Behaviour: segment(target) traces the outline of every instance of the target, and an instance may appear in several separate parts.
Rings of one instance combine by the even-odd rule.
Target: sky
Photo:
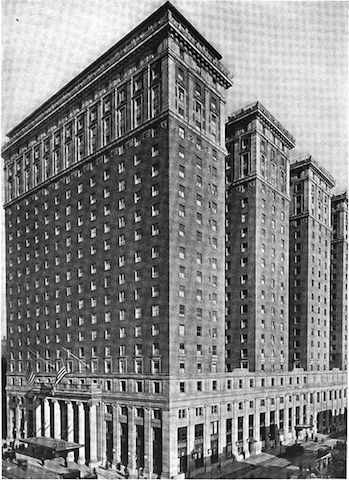
[[[292,154],[293,159],[309,153],[333,175],[337,183],[336,191],[347,189],[348,176],[348,2],[332,1],[291,1],[172,0],[176,7],[222,55],[225,66],[232,72],[234,85],[227,92],[227,115],[257,99],[292,133],[296,140],[296,147]],[[2,96],[1,141],[6,141],[6,133],[161,5],[162,0],[2,0]],[[1,321],[4,322],[4,243],[3,210],[0,219],[1,269],[0,290]],[[0,187],[2,192],[2,172],[0,168]]]

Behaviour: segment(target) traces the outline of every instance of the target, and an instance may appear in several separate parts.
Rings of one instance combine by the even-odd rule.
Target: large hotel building
[[[347,336],[348,296],[348,194],[345,192],[333,196],[331,202],[332,230],[331,257],[331,276],[330,293],[331,297],[330,302],[331,307],[330,312],[330,368],[338,368],[343,370],[347,370],[347,365],[348,341]]]
[[[258,102],[230,115],[225,131],[225,92],[233,83],[216,50],[170,3],[166,3],[12,130],[3,151],[5,165],[8,362],[7,388],[8,435],[19,438],[50,437],[83,445],[69,459],[92,465],[109,462],[127,467],[132,474],[142,467],[145,475],[174,478],[203,473],[211,465],[248,457],[270,446],[292,441],[299,432],[313,434],[337,426],[346,415],[346,379],[343,367],[345,325],[343,271],[338,265],[336,288],[343,292],[343,306],[338,306],[335,327],[330,326],[330,283],[331,213],[330,190],[334,183],[311,160],[291,166],[291,179],[288,152],[296,144],[291,134]],[[298,211],[298,193],[308,189],[310,173],[328,209],[313,227],[311,212]],[[311,254],[323,276],[314,293],[309,273]],[[293,263],[300,255],[301,275],[308,275],[306,287],[299,290]],[[51,388],[62,365],[69,372],[55,388]],[[29,388],[25,378],[29,368],[35,372],[35,383]],[[289,318],[289,303],[302,309]],[[312,347],[312,326],[321,334]],[[312,231],[315,236],[315,254],[309,251]],[[320,294],[319,312],[311,316]],[[305,200],[311,205],[310,192]]]
[[[310,371],[325,371],[329,369],[330,315],[330,267],[331,245],[331,190],[334,186],[334,182],[329,174],[309,156],[308,158],[291,163],[291,178],[292,200],[290,212],[290,287],[290,325],[289,364],[290,368],[303,368]]]

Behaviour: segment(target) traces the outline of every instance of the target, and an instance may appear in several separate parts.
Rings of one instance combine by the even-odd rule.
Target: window
[[[178,412],[178,417],[179,419],[186,418],[186,409],[179,409]]]
[[[153,324],[152,327],[152,336],[159,336],[160,332],[160,328],[159,325],[155,324]]]
[[[152,157],[158,156],[159,154],[159,145],[153,145],[152,148],[152,152],[151,150]]]

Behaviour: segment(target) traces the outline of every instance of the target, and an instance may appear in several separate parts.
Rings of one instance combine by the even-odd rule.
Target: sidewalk
[[[223,464],[219,472],[217,464],[206,467],[206,472],[190,472],[190,478],[201,478],[205,479],[212,478],[241,478],[299,478],[302,474],[299,467],[301,464],[304,468],[310,463],[310,458],[314,456],[319,449],[329,447],[333,448],[337,442],[337,438],[329,438],[329,435],[317,434],[317,442],[310,440],[307,442],[304,440],[297,442],[304,447],[304,453],[291,459],[280,456],[280,446],[266,452],[263,452],[241,461],[229,461]],[[309,462],[306,460],[309,456]]]

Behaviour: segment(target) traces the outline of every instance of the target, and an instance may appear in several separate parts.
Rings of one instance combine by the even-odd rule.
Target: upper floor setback
[[[128,72],[125,68],[131,57],[132,64],[131,71],[135,71],[135,57],[142,64],[148,64],[149,58],[145,53],[149,48],[149,44],[155,44],[164,38],[172,37],[177,39],[185,50],[194,58],[199,67],[210,73],[214,83],[229,88],[232,84],[230,73],[220,61],[222,57],[212,46],[185,18],[169,1],[162,6],[89,66],[10,131],[7,135],[10,139],[3,149],[4,154],[8,150],[24,136],[33,131],[37,132],[39,126],[74,100],[79,99],[82,93],[95,87],[96,83],[107,81],[111,73],[117,68],[120,82],[126,76]]]
[[[335,186],[335,180],[331,174],[323,167],[309,154],[306,158],[298,159],[292,161],[290,166],[291,172],[291,181],[296,181],[300,179],[309,179],[318,184],[321,189],[328,192]]]
[[[240,110],[230,117],[226,126],[226,144],[229,154],[227,158],[227,178],[228,184],[245,179],[253,175],[257,175],[285,195],[289,195],[289,167],[288,152],[294,145],[293,137],[281,126],[281,124],[258,102]]]
[[[235,136],[242,133],[250,128],[249,126],[251,118],[257,118],[261,119],[261,125],[265,125],[271,133],[274,143],[278,143],[276,139],[279,138],[281,149],[283,143],[289,150],[295,147],[295,139],[269,111],[258,101],[257,101],[238,110],[228,117],[226,132],[226,143],[229,144]]]
[[[332,176],[316,161],[310,155],[304,159],[298,160],[291,163],[290,170],[290,174],[291,180],[290,184],[291,196],[291,206],[290,213],[291,217],[302,215],[310,215],[329,229],[331,226],[331,214],[330,199],[331,189],[335,186],[335,182]]]
[[[331,208],[332,232],[332,241],[334,242],[343,241],[348,239],[348,194],[346,191],[332,196],[331,201]]]
[[[347,212],[348,210],[348,193],[349,192],[345,191],[344,192],[336,194],[331,197],[331,208],[333,214],[337,211],[342,211]]]

